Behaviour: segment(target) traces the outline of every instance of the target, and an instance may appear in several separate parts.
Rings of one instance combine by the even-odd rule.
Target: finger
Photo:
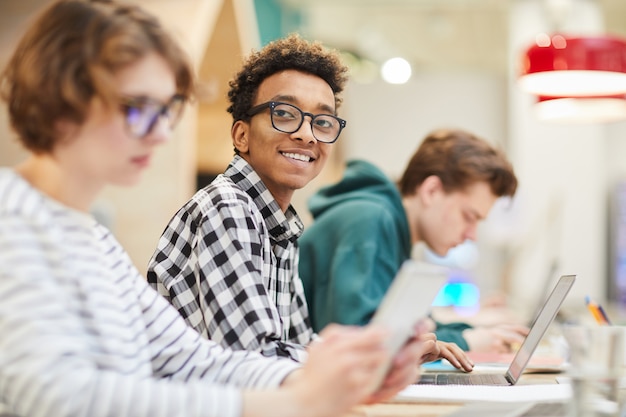
[[[335,337],[339,337],[347,332],[352,330],[352,328],[347,326],[343,326],[336,324],[331,323],[324,328],[319,334],[321,340],[328,342],[334,340]]]
[[[471,360],[461,348],[457,345],[453,343],[444,343],[444,345],[441,349],[441,357],[446,359],[454,366],[459,369],[469,372],[473,370],[474,364]]]
[[[412,383],[415,383],[419,378],[419,365],[416,363],[412,363],[401,366],[394,366],[386,377],[381,387],[381,390],[398,390],[403,388]]]
[[[497,353],[508,353],[510,350],[510,346],[502,341],[504,340],[498,339],[500,340],[494,340],[492,344],[492,349]]]
[[[423,333],[418,336],[420,341],[436,341],[437,339],[435,333]]]
[[[500,326],[497,327],[501,329],[505,332],[510,333],[515,333],[520,335],[525,336],[527,335],[530,329],[526,326],[522,325],[511,324],[508,324]]]
[[[463,367],[461,363],[452,350],[446,345],[440,347],[440,356],[442,359],[446,359],[451,365],[458,369],[462,369]]]
[[[382,388],[374,393],[370,395],[370,397],[366,400],[366,404],[372,404],[384,402],[389,400],[393,398],[402,388]]]
[[[503,332],[500,336],[501,339],[504,343],[509,345],[514,344],[518,344],[524,341],[525,337],[522,335],[516,332]]]
[[[403,366],[406,364],[414,364],[419,363],[420,359],[423,355],[422,342],[415,338],[406,343],[402,348],[396,355],[393,361],[394,365],[398,366]],[[429,342],[423,342],[426,343],[435,343],[431,341]]]
[[[437,342],[432,340],[427,340],[429,341],[422,342],[420,347],[421,353],[420,357],[422,358],[422,362],[432,361],[440,357],[440,350],[439,346]]]

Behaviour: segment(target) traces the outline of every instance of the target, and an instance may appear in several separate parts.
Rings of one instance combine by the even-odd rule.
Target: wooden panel
[[[225,111],[228,106],[227,94],[229,81],[240,68],[243,57],[249,53],[252,48],[258,47],[258,34],[249,28],[255,28],[254,24],[250,22],[250,16],[254,16],[253,3],[238,0],[235,8],[233,0],[226,0],[218,17],[199,68],[199,78],[202,85],[203,94],[199,102],[198,149],[197,161],[199,172],[218,173],[223,171],[233,156],[233,148],[230,136],[230,129],[232,122],[231,115]]]

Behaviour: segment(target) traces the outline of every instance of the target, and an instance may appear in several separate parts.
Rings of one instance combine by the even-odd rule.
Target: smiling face
[[[53,153],[64,169],[73,177],[81,179],[82,186],[98,188],[107,184],[118,185],[131,185],[136,183],[144,169],[148,167],[155,146],[162,143],[172,135],[167,122],[162,116],[147,135],[141,138],[133,136],[128,127],[125,114],[119,107],[107,108],[100,99],[94,98],[90,103],[86,119],[80,126],[65,125],[66,139],[58,142],[54,149]],[[163,103],[167,103],[176,92],[175,78],[172,71],[164,59],[155,53],[150,53],[138,61],[115,73],[116,84],[122,96],[148,98]],[[61,123],[61,130],[65,124]]]
[[[267,109],[255,115],[247,122],[239,120],[233,125],[232,132],[233,142],[240,154],[255,170],[284,211],[289,206],[294,191],[305,186],[320,173],[328,158],[333,145],[319,142],[315,138],[312,133],[310,117],[306,116],[299,130],[293,133],[283,133],[273,128],[270,116],[270,110]],[[310,114],[335,114],[335,98],[331,88],[322,78],[295,70],[286,70],[269,76],[260,84],[254,105],[261,104],[270,101],[279,101],[291,104]]]
[[[466,240],[476,240],[476,230],[479,222],[485,219],[497,198],[493,193],[488,183],[484,182],[476,182],[459,191],[445,192],[438,177],[430,177],[422,185],[418,193],[425,193],[421,196],[422,206],[417,223],[418,235],[437,255],[444,256],[452,248],[462,243]],[[427,190],[422,187],[433,186]],[[434,185],[428,182],[435,181]]]

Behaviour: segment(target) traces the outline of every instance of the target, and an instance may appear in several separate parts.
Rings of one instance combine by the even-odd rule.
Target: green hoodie
[[[303,282],[313,328],[318,332],[329,323],[362,325],[368,323],[404,260],[410,258],[412,249],[409,227],[401,196],[395,184],[373,165],[364,161],[350,161],[340,182],[322,189],[311,197],[308,205],[315,221],[298,240],[300,248],[299,273]],[[443,326],[439,324],[436,332],[439,339],[456,343],[466,351],[468,347],[460,332],[470,326],[455,323]]]

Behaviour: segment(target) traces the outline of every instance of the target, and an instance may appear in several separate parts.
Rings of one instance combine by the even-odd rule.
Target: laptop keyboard
[[[423,374],[418,382],[419,384],[444,385],[511,385],[502,374],[473,374],[451,373],[441,373],[439,374]]]

